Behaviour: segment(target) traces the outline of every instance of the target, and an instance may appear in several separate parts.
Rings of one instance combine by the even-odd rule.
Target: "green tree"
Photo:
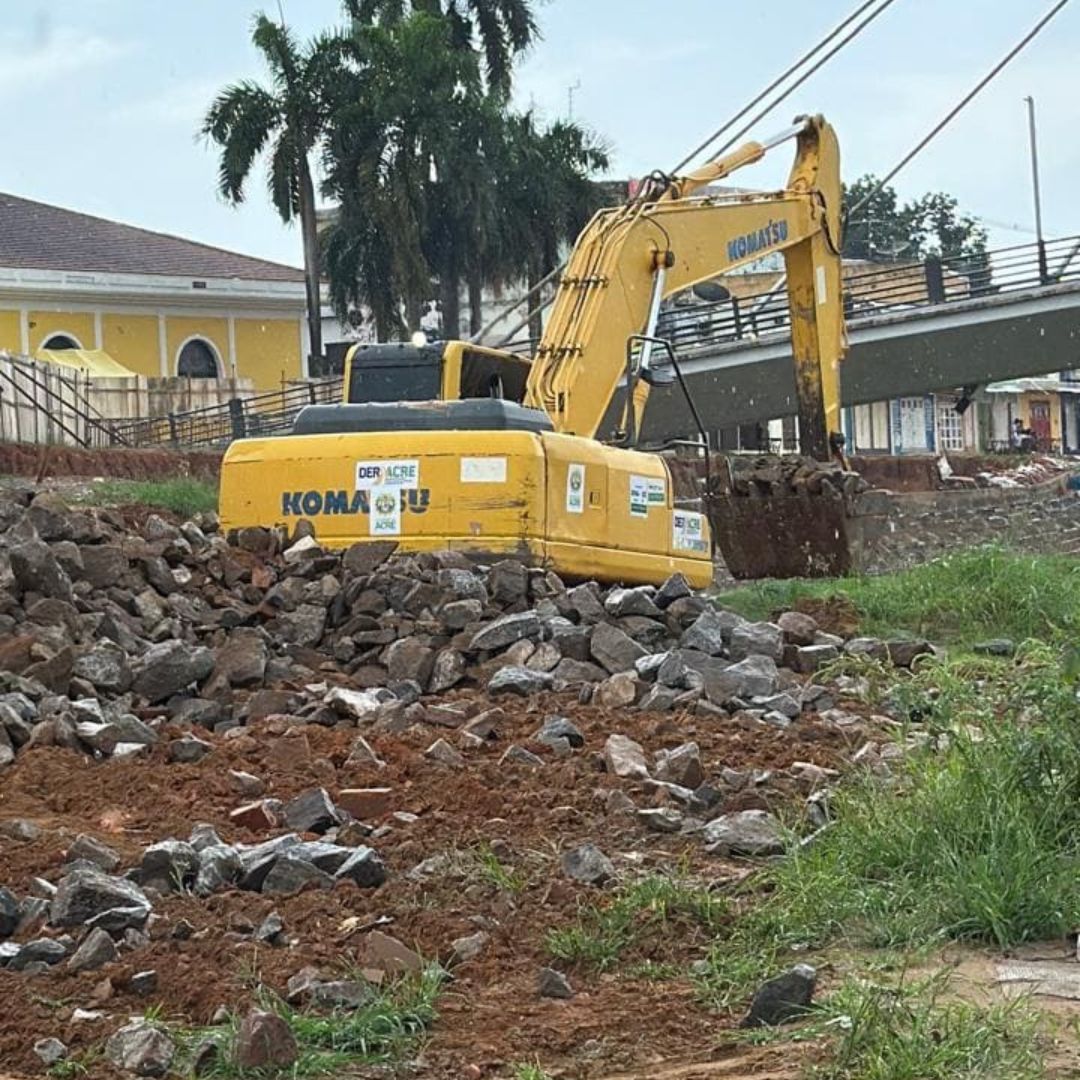
[[[353,27],[357,77],[350,100],[335,107],[325,154],[326,191],[341,207],[336,220],[323,235],[334,303],[339,312],[363,303],[371,308],[380,338],[417,326],[420,302],[439,289],[445,337],[461,336],[461,286],[468,287],[471,331],[479,330],[482,286],[538,278],[557,265],[561,244],[575,236],[601,200],[588,175],[608,162],[601,146],[583,129],[564,122],[542,130],[530,115],[510,114],[503,98],[486,93],[477,49],[460,49],[453,23],[445,15],[422,13]]]
[[[947,259],[963,258],[978,262],[986,250],[986,233],[974,217],[960,212],[956,198],[945,193],[930,193],[901,205],[895,189],[888,185],[878,189],[878,179],[867,174],[845,189],[845,205],[853,208],[845,226],[844,253],[845,257],[881,261],[902,261],[921,260],[932,254]]]
[[[363,27],[378,21],[390,25],[404,21],[411,13],[444,16],[450,31],[450,43],[456,49],[472,52],[478,45],[483,53],[488,86],[495,95],[506,98],[511,88],[513,61],[539,37],[533,10],[534,0],[344,0],[345,11]]]
[[[302,235],[311,354],[322,357],[319,251],[316,223],[315,191],[310,158],[323,142],[330,116],[328,87],[341,71],[344,58],[342,38],[334,34],[319,36],[302,47],[286,27],[259,13],[254,22],[252,41],[263,57],[271,77],[268,87],[248,80],[225,86],[209,108],[202,125],[202,134],[220,148],[218,188],[222,196],[236,206],[244,201],[246,184],[259,156],[268,150],[267,179],[271,200],[284,223],[299,219]]]

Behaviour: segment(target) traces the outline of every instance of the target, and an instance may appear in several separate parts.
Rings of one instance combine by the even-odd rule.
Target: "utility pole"
[[[574,98],[575,92],[581,88],[581,80],[577,79],[573,84],[568,87],[568,121],[572,122],[574,113]]]
[[[1025,99],[1028,110],[1030,150],[1038,253],[1040,283],[1044,285],[1049,284],[1049,276],[1045,243],[1043,231],[1041,209],[1041,195],[1039,178],[1035,110],[1034,98],[1029,95]]]

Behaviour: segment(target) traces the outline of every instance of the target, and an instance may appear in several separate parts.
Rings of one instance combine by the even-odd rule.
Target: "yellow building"
[[[176,376],[250,379],[257,390],[270,390],[307,375],[307,337],[303,273],[298,269],[0,193],[0,349],[31,356],[41,349],[102,349],[132,372],[149,377]]]

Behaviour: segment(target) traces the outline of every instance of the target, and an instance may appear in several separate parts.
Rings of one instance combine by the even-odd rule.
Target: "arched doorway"
[[[179,352],[177,362],[177,375],[181,377],[194,378],[208,378],[215,379],[219,377],[220,369],[217,353],[209,342],[200,338],[192,338],[183,344]]]

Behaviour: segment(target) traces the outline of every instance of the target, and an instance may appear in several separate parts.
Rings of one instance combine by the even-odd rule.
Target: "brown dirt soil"
[[[220,476],[221,452],[124,449],[87,450],[65,446],[42,446],[12,443],[0,443],[0,475],[13,475],[44,478],[73,476],[123,478],[137,480],[160,479],[164,477],[188,476],[214,481]]]
[[[838,595],[824,598],[802,597],[797,598],[794,604],[794,609],[814,618],[823,631],[848,638],[857,635],[860,623],[859,613],[851,600],[846,597]]]
[[[186,837],[195,822],[211,822],[227,842],[266,838],[230,826],[228,814],[244,800],[231,789],[228,770],[241,768],[264,779],[268,796],[284,799],[313,787],[391,786],[392,811],[419,815],[414,823],[391,820],[393,830],[375,843],[391,875],[377,891],[346,886],[282,898],[230,890],[206,899],[174,895],[156,902],[151,944],[94,973],[72,974],[62,966],[37,977],[0,971],[0,1066],[18,1077],[42,1075],[31,1048],[36,1039],[56,1035],[77,1051],[99,1044],[126,1017],[160,1002],[164,1017],[192,1025],[206,1024],[219,1006],[244,1007],[257,980],[280,991],[289,977],[308,963],[331,971],[352,961],[359,940],[344,920],[393,920],[384,929],[427,957],[448,959],[451,941],[485,927],[492,941],[476,960],[459,966],[439,1004],[440,1015],[412,1075],[442,1080],[509,1076],[511,1063],[539,1059],[556,1075],[591,1080],[607,1077],[752,1077],[788,1080],[791,1052],[712,1049],[733,1018],[704,1010],[688,980],[655,981],[569,970],[577,995],[570,1001],[540,1000],[534,987],[548,929],[569,922],[579,905],[602,894],[559,875],[558,852],[588,839],[598,843],[625,875],[681,866],[706,883],[724,884],[746,869],[705,855],[699,840],[646,832],[633,818],[605,816],[602,792],[619,785],[642,807],[652,798],[642,785],[602,773],[596,759],[607,735],[616,730],[637,738],[649,754],[694,738],[710,778],[724,768],[781,769],[799,760],[838,768],[867,735],[861,724],[842,731],[806,717],[785,731],[738,722],[608,711],[549,694],[546,699],[506,702],[498,739],[454,772],[425,759],[422,751],[441,734],[454,741],[454,732],[431,727],[369,739],[387,765],[379,771],[346,763],[356,729],[287,726],[271,717],[233,738],[210,737],[215,750],[197,765],[168,765],[163,742],[147,760],[97,763],[71,751],[45,748],[22,753],[2,777],[0,820],[31,819],[45,830],[38,840],[22,844],[0,837],[0,882],[24,895],[35,877],[58,880],[65,851],[82,831],[110,843],[133,865],[146,845],[169,836]],[[586,748],[535,771],[497,762],[511,741],[525,746],[545,715],[558,711],[573,718],[586,736]],[[521,891],[504,891],[482,874],[468,851],[496,839],[508,845],[507,867],[523,879]],[[778,777],[729,800],[726,809],[781,806],[804,794],[792,779]],[[683,971],[700,954],[700,940],[673,931],[640,959],[674,960]],[[250,931],[271,909],[280,912],[295,947],[254,946]],[[417,882],[407,872],[426,857],[457,852],[450,869]],[[158,972],[158,991],[147,1000],[126,988],[132,973],[152,968]],[[490,703],[471,690],[445,697],[475,711]],[[75,1007],[104,1009],[109,1019],[78,1024],[71,1017]],[[181,918],[195,929],[185,941],[171,936]],[[112,1077],[108,1066],[96,1060],[88,1077]],[[666,1064],[699,1062],[688,1071],[664,1071]]]

